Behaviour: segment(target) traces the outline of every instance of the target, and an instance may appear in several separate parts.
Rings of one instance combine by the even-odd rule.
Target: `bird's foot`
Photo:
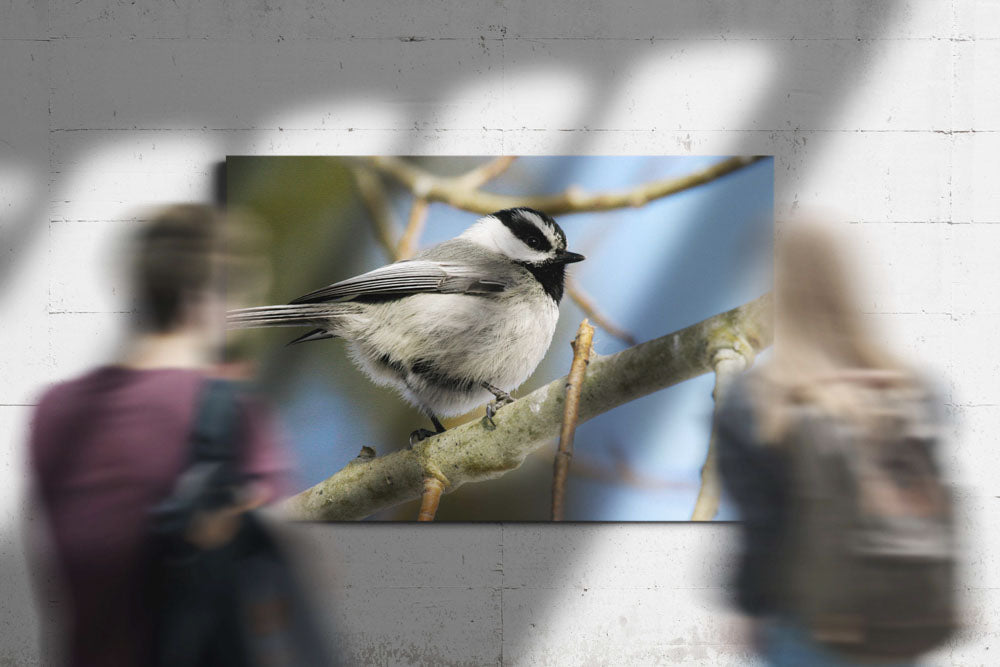
[[[409,448],[412,449],[414,445],[430,437],[443,433],[446,429],[437,417],[433,413],[427,413],[436,431],[431,431],[423,428],[413,431],[409,437]]]
[[[495,402],[499,402],[498,407],[514,402],[515,399],[507,392],[492,385],[486,382],[482,382],[481,387],[491,393],[495,396]]]
[[[511,403],[515,400],[509,393],[493,386],[488,383],[483,382],[481,386],[495,395],[495,399],[486,405],[486,413],[483,422],[484,426],[489,430],[494,430],[496,426],[493,418],[500,408]]]
[[[410,433],[408,448],[412,449],[418,443],[437,434],[436,432],[421,428]]]

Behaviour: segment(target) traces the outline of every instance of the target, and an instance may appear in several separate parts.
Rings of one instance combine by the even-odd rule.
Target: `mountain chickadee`
[[[497,407],[513,400],[508,393],[526,380],[541,361],[550,344],[558,318],[558,306],[564,291],[565,265],[585,259],[582,255],[567,251],[565,233],[550,216],[529,208],[512,208],[486,215],[457,237],[421,251],[413,257],[328,286],[297,298],[289,304],[240,309],[227,314],[230,327],[317,326],[289,344],[339,337],[346,340],[354,363],[376,384],[392,387],[430,418],[438,434],[445,430],[437,417],[464,414],[494,396],[486,411],[490,422]],[[411,435],[411,444],[435,433],[420,428]]]

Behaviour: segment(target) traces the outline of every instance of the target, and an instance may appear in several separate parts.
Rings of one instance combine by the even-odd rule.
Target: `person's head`
[[[140,230],[134,239],[132,273],[133,292],[139,317],[139,327],[144,332],[162,334],[192,328],[200,328],[211,324],[211,309],[221,310],[220,250],[222,234],[222,218],[218,211],[210,206],[194,204],[179,204],[161,210]]]
[[[761,371],[769,386],[758,395],[765,414],[764,431],[774,438],[779,438],[787,422],[788,408],[798,402],[811,402],[836,415],[854,417],[864,412],[862,383],[845,379],[864,377],[868,384],[905,379],[910,374],[879,340],[864,317],[858,276],[859,271],[848,245],[831,223],[804,217],[783,224],[776,238],[775,251],[775,345],[773,358]]]
[[[845,242],[829,223],[810,218],[794,220],[784,224],[777,237],[775,247],[775,266],[776,336],[781,340],[776,346],[776,356],[793,362],[804,373],[822,373],[841,367],[880,367],[883,362],[879,350],[873,349],[873,339],[862,320],[862,306],[856,284],[858,270],[852,269],[852,257]]]

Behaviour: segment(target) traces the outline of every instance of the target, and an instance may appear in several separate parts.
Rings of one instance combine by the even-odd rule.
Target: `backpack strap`
[[[182,537],[188,528],[192,516],[198,511],[219,509],[233,504],[236,500],[237,487],[240,481],[235,444],[237,440],[237,389],[235,384],[227,380],[209,379],[204,382],[200,392],[194,421],[189,439],[190,447],[189,462],[176,481],[170,494],[151,509],[153,534],[171,538],[176,541]]]
[[[205,508],[223,507],[235,501],[236,488],[241,481],[238,460],[239,423],[237,398],[239,391],[237,384],[227,379],[212,378],[204,381],[198,401],[198,406],[190,437],[190,464],[185,474],[200,471],[192,476],[206,475],[199,491]]]
[[[237,429],[237,399],[238,389],[235,383],[224,379],[213,378],[205,381],[200,393],[197,410],[190,437],[192,463],[207,462],[219,462],[235,466],[237,455],[235,448]]]

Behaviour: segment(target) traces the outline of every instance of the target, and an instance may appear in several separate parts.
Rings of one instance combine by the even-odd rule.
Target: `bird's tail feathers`
[[[227,315],[227,327],[231,329],[296,326],[321,325],[328,330],[336,327],[337,313],[327,304],[296,304],[294,305],[277,305],[247,308],[229,311]]]
[[[334,334],[322,328],[317,328],[286,343],[286,347],[289,346],[312,341],[323,340],[336,337]]]

